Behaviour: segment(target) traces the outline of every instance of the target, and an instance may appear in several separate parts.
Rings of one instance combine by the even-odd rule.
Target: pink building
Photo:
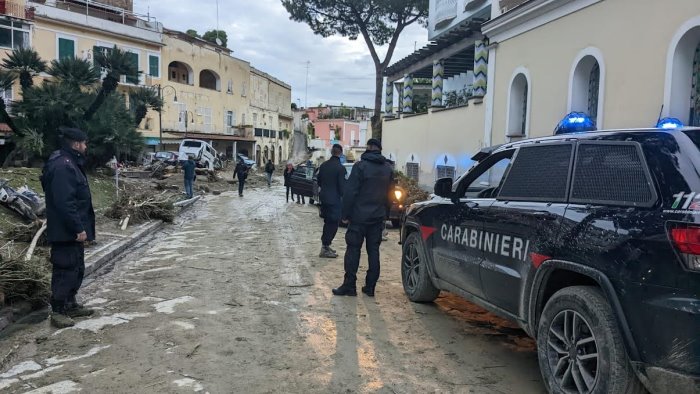
[[[316,139],[323,141],[323,145],[328,150],[334,143],[338,143],[346,149],[358,145],[360,137],[360,123],[341,119],[317,119],[314,123]]]

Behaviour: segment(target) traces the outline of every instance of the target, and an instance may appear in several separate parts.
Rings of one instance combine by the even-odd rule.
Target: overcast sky
[[[274,76],[292,86],[292,101],[304,105],[305,100],[306,62],[310,61],[308,92],[308,105],[327,104],[339,104],[374,107],[374,64],[363,40],[351,41],[342,37],[325,38],[313,34],[308,25],[291,21],[280,0],[219,0],[219,27],[228,33],[228,47],[234,51],[234,56],[250,62],[253,66]],[[144,14],[149,13],[168,28],[183,31],[195,28],[200,34],[217,27],[216,0],[183,0],[173,1],[151,0],[134,0],[135,12]],[[419,48],[427,44],[427,31],[416,24],[403,32],[393,59],[392,63],[412,53],[416,44]],[[382,57],[387,49],[382,48]]]

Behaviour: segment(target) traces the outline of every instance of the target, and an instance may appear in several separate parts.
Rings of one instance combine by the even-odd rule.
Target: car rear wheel
[[[427,266],[427,256],[424,244],[419,234],[415,232],[408,236],[404,244],[402,256],[402,264],[401,271],[404,290],[409,299],[413,302],[431,302],[436,299],[440,292],[433,284],[430,278]]]
[[[542,313],[538,327],[537,343],[539,363],[547,390],[551,393],[584,394],[610,393],[621,394],[644,393],[644,389],[631,367],[619,329],[611,308],[598,288],[585,286],[577,286],[563,289],[554,294],[547,303]]]

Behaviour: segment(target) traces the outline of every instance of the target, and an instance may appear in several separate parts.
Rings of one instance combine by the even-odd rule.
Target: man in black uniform
[[[69,327],[75,324],[72,318],[92,315],[94,311],[83,307],[77,303],[76,295],[82,284],[84,273],[84,242],[95,240],[95,219],[90,190],[84,167],[87,136],[82,130],[71,128],[61,128],[62,148],[51,155],[43,170],[41,181],[46,196],[47,238],[51,245],[51,262],[53,267],[51,304],[52,310],[51,322],[54,327],[61,328]]]
[[[335,144],[332,148],[332,157],[320,166],[317,179],[320,190],[319,196],[321,204],[321,214],[324,219],[324,223],[322,239],[322,247],[319,258],[337,258],[337,252],[330,247],[337,233],[341,218],[342,208],[342,199],[345,183],[346,170],[339,159],[343,152],[342,146]]]
[[[233,179],[238,177],[239,185],[238,187],[239,191],[239,197],[243,197],[243,193],[246,180],[248,176],[249,168],[242,159],[239,158],[238,162],[234,170]]]
[[[343,283],[339,288],[333,289],[333,294],[343,296],[356,296],[356,282],[362,245],[365,240],[369,266],[366,277],[365,285],[362,289],[363,293],[373,297],[380,272],[380,247],[384,225],[390,207],[389,192],[394,179],[392,168],[381,153],[381,143],[375,139],[370,139],[367,144],[367,151],[361,157],[361,161],[354,166],[347,184],[343,200],[342,221],[348,225],[346,236],[347,247],[344,264],[345,272],[345,278]]]

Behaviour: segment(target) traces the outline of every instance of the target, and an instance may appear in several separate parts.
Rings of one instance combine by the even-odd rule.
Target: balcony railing
[[[34,19],[34,13],[33,8],[23,6],[14,2],[7,0],[0,0],[0,14],[14,17],[24,19]]]
[[[28,5],[32,3],[77,13],[87,16],[106,20],[128,26],[130,26],[157,32],[162,32],[162,24],[158,22],[154,17],[134,13],[126,9],[121,8],[91,0],[28,0]]]

